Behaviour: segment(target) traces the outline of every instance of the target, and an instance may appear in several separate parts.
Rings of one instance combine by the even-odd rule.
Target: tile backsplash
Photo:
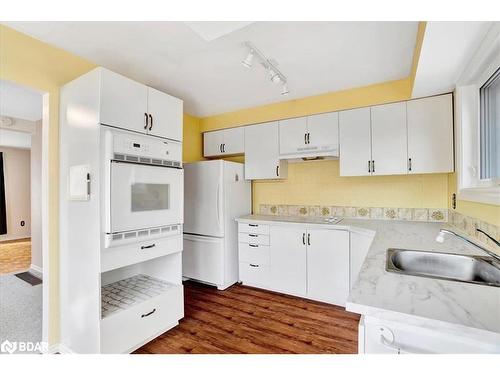
[[[261,204],[259,207],[259,213],[263,215],[294,216],[309,216],[328,217],[332,216],[362,219],[397,220],[432,222],[446,222],[480,242],[497,251],[498,247],[482,233],[476,231],[476,228],[480,228],[499,241],[500,237],[500,227],[459,213],[455,211],[441,208],[405,208],[383,207],[358,207],[336,206],[320,206],[316,205],[312,206],[302,205],[283,205]]]
[[[389,220],[423,221],[440,222],[448,222],[448,210],[440,208],[405,208],[383,207],[358,207],[336,206],[320,206],[316,205],[312,206],[302,205],[283,205],[261,204],[259,208],[259,213],[265,215],[292,216],[321,216],[328,217],[332,216],[352,218]]]

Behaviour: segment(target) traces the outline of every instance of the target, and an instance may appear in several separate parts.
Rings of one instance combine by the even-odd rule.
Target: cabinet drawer
[[[238,231],[241,233],[245,233],[260,234],[269,235],[269,225],[264,224],[248,223],[239,223],[238,227]]]
[[[162,256],[182,251],[182,235],[176,235],[176,236],[150,240],[127,245],[103,249],[101,253],[101,272],[104,272],[153,259]]]
[[[261,245],[269,245],[269,235],[258,234],[250,233],[239,233],[239,242],[244,243],[256,244]]]
[[[240,262],[244,262],[249,263],[263,265],[269,265],[270,261],[270,253],[269,246],[265,245],[252,244],[244,243],[239,243],[239,258]]]
[[[269,287],[269,266],[251,263],[240,262],[239,267],[240,275],[240,279],[244,285],[261,287],[265,288]]]
[[[101,320],[101,353],[128,353],[167,330],[173,327],[184,316],[183,299],[183,285],[173,285],[168,291],[127,309],[106,317]]]

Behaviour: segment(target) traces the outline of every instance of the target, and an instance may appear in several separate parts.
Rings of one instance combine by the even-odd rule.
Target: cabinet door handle
[[[369,159],[368,164],[368,172],[371,173],[371,162]]]
[[[155,244],[150,244],[152,245],[142,246],[141,247],[142,250],[151,248],[155,247]]]
[[[222,144],[220,144],[219,147],[220,153],[222,153]]]
[[[279,177],[279,165],[277,165],[276,168],[276,176]]]
[[[307,236],[307,244],[310,245],[311,245],[310,240],[310,233],[308,233]]]
[[[144,112],[145,120],[144,130],[147,130],[148,126],[148,115],[149,114],[145,113]]]
[[[307,133],[305,133],[304,136],[304,144],[307,144]]]
[[[303,245],[306,245],[305,238],[305,233],[303,233],[302,239]]]
[[[153,130],[152,129],[153,125],[153,117],[150,113],[149,115],[150,122],[149,131]]]
[[[252,264],[248,264],[252,267],[258,268],[259,266],[260,265]]]
[[[225,143],[223,143],[223,152],[226,153],[225,147]]]
[[[141,315],[141,319],[142,318],[152,315],[156,310],[156,308],[153,309],[153,310],[148,313],[144,314]]]
[[[249,234],[249,237],[258,237],[258,235],[256,234]]]
[[[307,133],[307,144],[310,144],[310,133]]]
[[[372,172],[375,172],[375,163],[373,159],[372,162]]]
[[[408,170],[411,171],[412,171],[412,160],[410,157],[408,160]]]

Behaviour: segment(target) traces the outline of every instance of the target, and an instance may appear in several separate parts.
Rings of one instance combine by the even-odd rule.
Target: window
[[[480,180],[490,180],[494,182],[500,181],[500,67],[481,87],[479,92],[480,100],[480,122],[479,137],[480,175]]]
[[[131,194],[132,212],[136,212],[169,209],[169,192],[170,188],[169,184],[158,184],[136,183],[132,185]]]

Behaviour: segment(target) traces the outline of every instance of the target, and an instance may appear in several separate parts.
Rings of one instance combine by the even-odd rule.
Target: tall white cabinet
[[[114,150],[128,147],[127,141],[108,138],[111,130],[143,140],[145,145],[171,144],[177,159],[182,153],[182,144],[176,140],[182,140],[182,101],[102,68],[97,68],[62,87],[60,95],[60,263],[60,341],[62,350],[79,353],[120,353],[132,351],[176,325],[184,313],[182,277],[182,218],[174,225],[153,230],[140,230],[135,238],[124,236],[124,242],[109,244],[110,234],[106,232],[106,218],[109,212],[105,202],[111,198],[109,185],[111,164],[117,155],[108,155],[112,143]],[[72,186],[76,182],[85,188],[87,194],[75,197]],[[150,298],[128,294],[134,287],[150,292]],[[150,129],[149,114],[154,119]],[[174,196],[182,203],[183,196]],[[139,143],[129,147],[142,147]],[[119,299],[123,304],[115,304]]]

